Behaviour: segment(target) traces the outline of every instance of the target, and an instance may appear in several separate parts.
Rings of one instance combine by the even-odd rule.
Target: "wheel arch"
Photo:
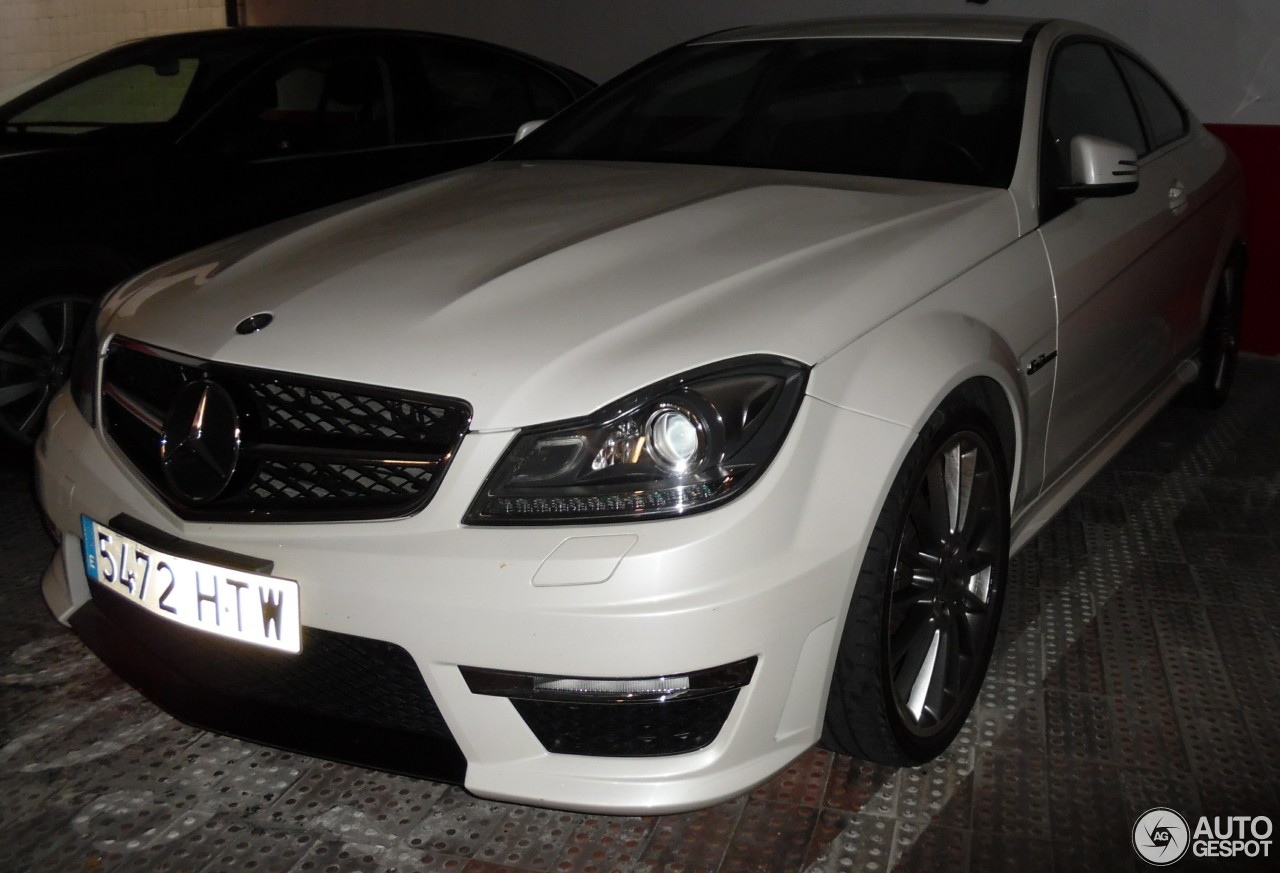
[[[957,397],[985,413],[996,431],[1012,490],[1011,497],[1019,493],[1022,477],[1028,403],[1025,379],[1021,374],[1017,356],[997,331],[971,317],[957,313],[933,313],[919,317],[893,319],[813,367],[808,393],[833,405],[900,424],[919,434],[939,407]]]
[[[843,610],[830,664],[831,674],[821,740],[827,747],[880,763],[915,767],[942,752],[958,732],[984,681],[1008,576],[1009,523],[1013,502],[1013,459],[1017,458],[1018,424],[1013,405],[997,373],[979,357],[962,366],[953,377],[912,392],[912,407],[923,410],[889,483]],[[921,732],[903,724],[904,698],[898,697],[886,648],[896,632],[893,620],[896,578],[918,579],[914,571],[899,578],[897,561],[914,496],[929,478],[925,474],[944,445],[975,438],[991,450],[974,452],[990,458],[994,476],[1007,478],[1008,489],[991,489],[1003,498],[992,501],[990,511],[1001,514],[1004,524],[985,528],[993,532],[989,580],[997,580],[996,597],[990,601],[991,624],[980,653],[974,653],[975,670],[963,682],[956,711]],[[930,552],[939,567],[971,545],[943,536],[929,541],[940,545]],[[943,588],[933,591],[935,616],[954,615],[955,603],[939,608]],[[954,585],[956,570],[938,570],[937,585]],[[951,532],[954,537],[964,526],[956,523],[957,513],[953,506]],[[957,488],[955,493],[980,494],[982,489]],[[959,566],[971,566],[964,557]]]

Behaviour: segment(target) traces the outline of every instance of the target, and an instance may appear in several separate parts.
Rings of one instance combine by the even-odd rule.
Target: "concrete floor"
[[[0,463],[0,871],[541,871],[1146,870],[1130,842],[1136,818],[1151,807],[1169,807],[1195,826],[1198,816],[1280,816],[1280,360],[1245,358],[1233,400],[1216,415],[1176,406],[1164,413],[1016,559],[1000,643],[979,705],[953,749],[925,768],[892,770],[813,749],[772,781],[743,797],[701,812],[673,816],[610,818],[481,801],[454,787],[338,765],[222,737],[177,723],[117,679],[48,614],[38,593],[38,578],[52,550],[30,496],[29,469],[20,458]],[[1280,869],[1274,844],[1267,859],[1186,857],[1172,869]]]

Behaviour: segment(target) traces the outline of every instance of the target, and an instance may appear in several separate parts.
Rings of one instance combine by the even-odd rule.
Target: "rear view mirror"
[[[1066,193],[1079,197],[1110,197],[1127,195],[1136,191],[1139,184],[1136,153],[1130,146],[1091,135],[1078,135],[1071,140],[1071,160],[1072,184],[1061,189]]]
[[[177,76],[181,70],[180,62],[178,58],[166,58],[150,64],[156,75],[160,77],[170,77]]]

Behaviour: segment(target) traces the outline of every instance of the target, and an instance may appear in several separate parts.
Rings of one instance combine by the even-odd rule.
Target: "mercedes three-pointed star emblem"
[[[178,497],[192,503],[206,503],[222,494],[234,474],[240,451],[239,419],[234,402],[226,390],[213,382],[202,381],[189,384],[180,391],[164,421],[160,444],[161,463],[165,479]]]

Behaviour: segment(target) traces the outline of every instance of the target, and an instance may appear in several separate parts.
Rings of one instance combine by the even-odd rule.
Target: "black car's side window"
[[[309,59],[295,64],[260,82],[240,97],[225,130],[224,150],[236,155],[255,158],[292,156],[364,149],[390,145],[395,139],[392,92],[386,61],[374,54],[354,54],[345,56]]]
[[[1081,135],[1091,135],[1128,145],[1140,156],[1149,151],[1142,125],[1128,88],[1109,50],[1100,43],[1079,41],[1069,43],[1058,49],[1052,62],[1045,96],[1040,163],[1041,220],[1045,221],[1069,207],[1073,199],[1061,194],[1059,188],[1072,183],[1070,150],[1072,138]]]
[[[547,118],[572,100],[570,90],[554,77],[516,58],[466,45],[423,40],[416,43],[415,51],[417,72],[423,84],[419,98],[413,101],[413,118],[406,117],[405,123],[414,129],[408,139],[426,141],[441,141],[513,136],[519,126],[528,121]]]
[[[1144,115],[1152,149],[1158,149],[1185,136],[1190,128],[1186,112],[1165,86],[1145,67],[1129,55],[1120,53],[1118,57],[1120,65],[1133,90]]]

